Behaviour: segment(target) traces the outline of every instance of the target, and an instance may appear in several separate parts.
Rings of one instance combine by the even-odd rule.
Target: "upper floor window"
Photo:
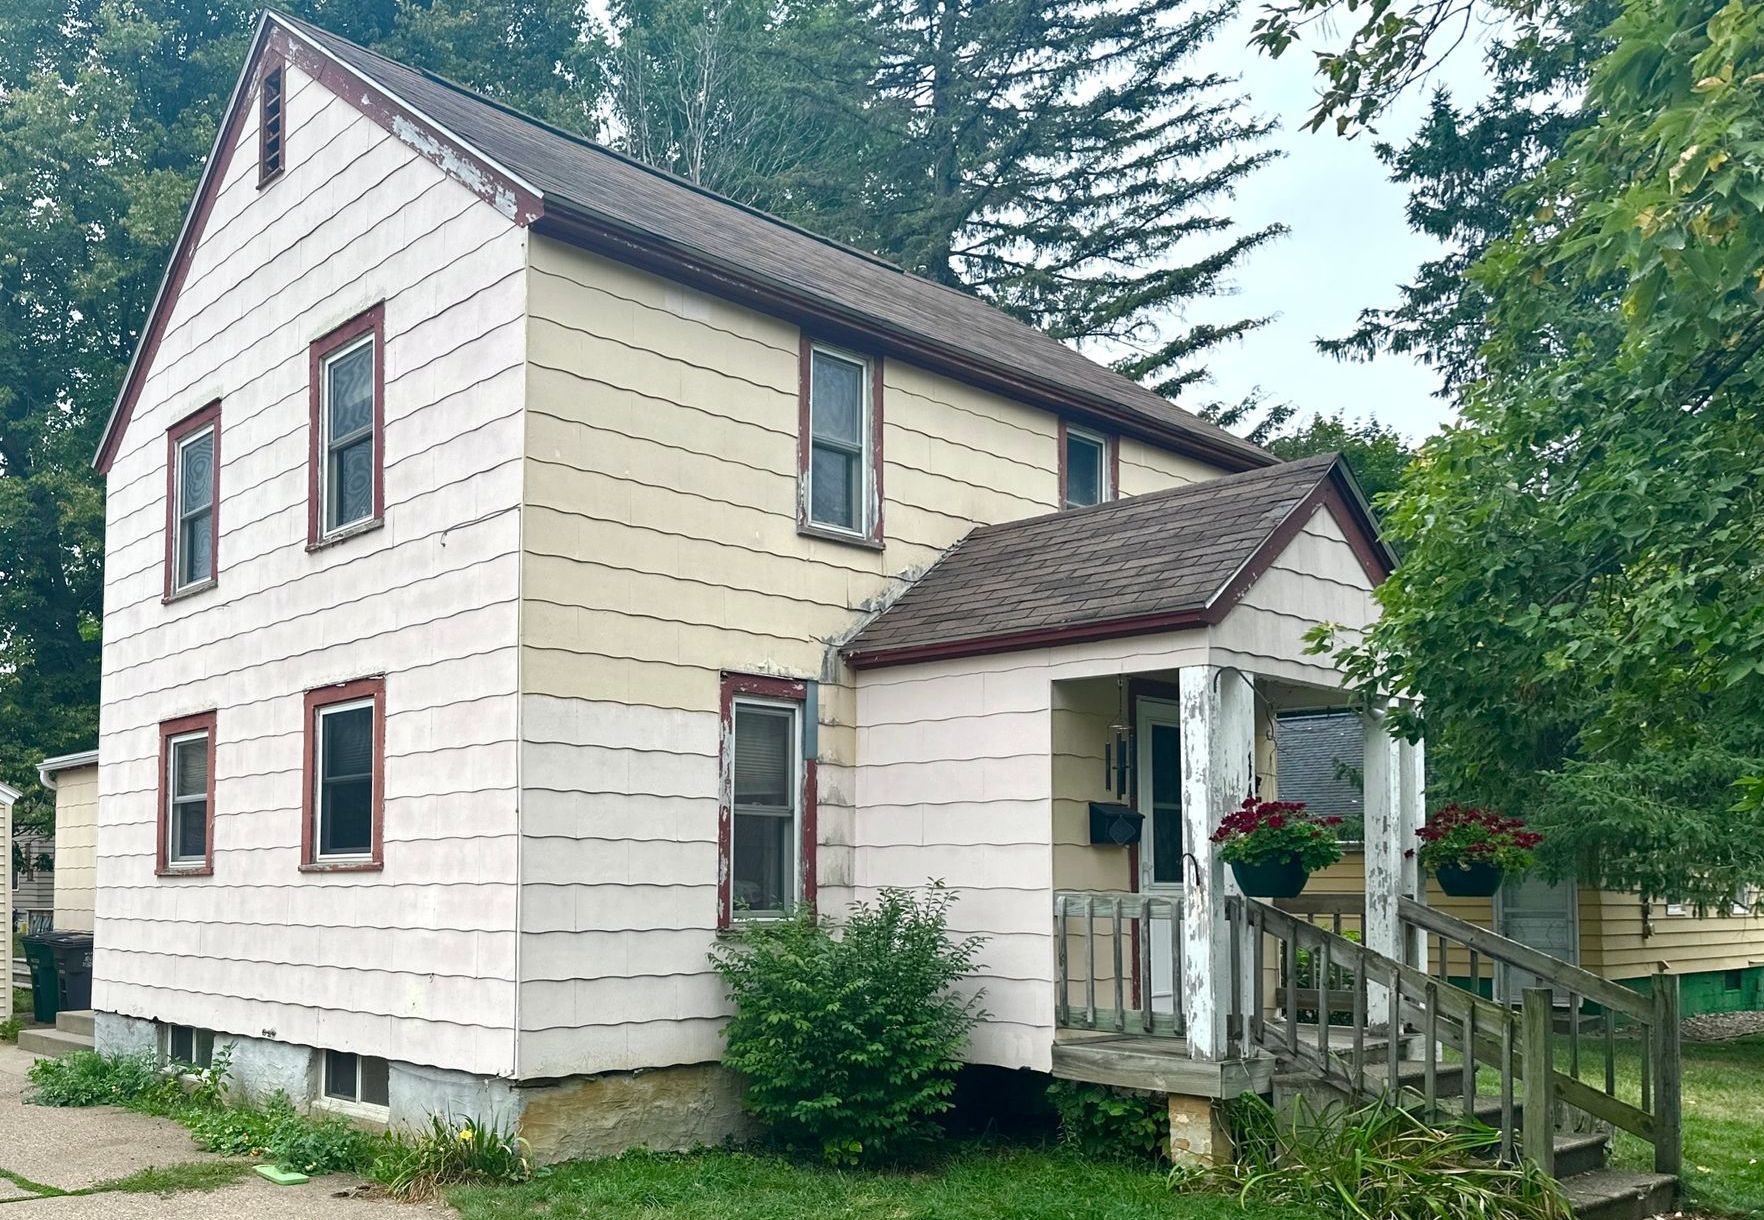
[[[379,868],[382,856],[382,786],[384,679],[370,678],[310,691],[306,697],[306,764],[305,823],[303,831],[303,868]]]
[[[313,344],[310,359],[312,427],[309,521],[309,546],[317,546],[378,523],[383,516],[383,307],[378,305]]]
[[[882,543],[881,521],[880,396],[879,362],[810,341],[805,338],[801,363],[799,470],[799,526],[807,532],[878,546]]]
[[[284,168],[284,91],[285,73],[283,65],[279,62],[272,65],[263,77],[260,92],[259,139],[259,186],[266,185],[280,175]]]
[[[1062,421],[1060,431],[1060,494],[1062,508],[1088,507],[1113,499],[1116,492],[1114,485],[1114,450],[1112,438],[1068,425]]]
[[[781,916],[801,901],[814,901],[814,734],[805,683],[793,680],[726,674],[723,683],[725,769],[727,788],[723,795],[724,824],[719,839],[719,875],[725,879],[720,895],[720,923],[725,926],[735,917]]]
[[[168,432],[167,523],[165,595],[167,599],[208,586],[215,580],[218,533],[220,403],[215,402],[174,425]]]
[[[160,800],[158,870],[161,875],[190,873],[205,874],[212,872],[215,714],[208,712],[161,723]]]

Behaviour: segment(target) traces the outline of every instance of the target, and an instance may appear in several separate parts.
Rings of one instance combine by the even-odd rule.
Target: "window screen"
[[[318,855],[323,856],[352,856],[369,854],[372,850],[375,708],[371,702],[319,710],[318,822]]]
[[[210,740],[207,734],[198,734],[172,740],[169,759],[167,860],[172,863],[205,862],[207,853]]]
[[[1065,468],[1066,472],[1065,507],[1085,507],[1100,503],[1107,497],[1106,484],[1106,444],[1102,439],[1069,429],[1066,436]]]
[[[176,584],[179,588],[211,579],[214,575],[213,534],[215,430],[209,428],[179,443],[177,451],[178,465],[176,484]]]
[[[809,479],[809,516],[812,523],[861,534],[868,529],[865,506],[868,475],[870,430],[868,426],[867,369],[865,363],[815,348],[811,355],[810,402],[811,437]]]
[[[797,715],[793,709],[761,704],[739,703],[734,712],[733,788],[732,897],[735,907],[752,912],[781,913],[794,901],[795,840],[798,832]]]
[[[376,345],[371,338],[328,360],[325,366],[325,435],[324,500],[326,532],[332,532],[373,516],[375,503],[374,366]]]

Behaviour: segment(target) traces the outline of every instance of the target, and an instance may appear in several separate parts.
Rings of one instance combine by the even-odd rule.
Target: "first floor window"
[[[214,726],[213,712],[164,723],[161,727],[162,793],[160,860],[161,871],[207,871],[212,859],[211,829],[212,823]]]
[[[384,685],[381,679],[368,679],[308,693],[308,740],[310,787],[308,794],[307,864],[377,864],[381,847],[380,822],[383,797],[380,774]]]
[[[335,1099],[386,1108],[389,1103],[389,1065],[386,1059],[329,1049],[325,1054],[325,1096]]]
[[[1087,507],[1112,499],[1113,490],[1110,486],[1109,442],[1104,436],[1067,426],[1064,430],[1062,461],[1063,504],[1064,508]]]
[[[806,805],[811,798],[812,733],[805,735],[806,684],[789,680],[733,677],[725,679],[727,782],[726,879],[725,918],[782,915],[811,895],[812,862],[805,861],[805,851],[812,851]]]

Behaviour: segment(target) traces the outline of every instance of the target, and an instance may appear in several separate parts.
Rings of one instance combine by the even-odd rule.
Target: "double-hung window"
[[[220,404],[216,401],[174,425],[168,432],[166,569],[165,594],[166,600],[207,587],[216,580],[218,539]]]
[[[161,875],[191,873],[206,874],[212,871],[215,713],[209,712],[162,723],[158,870]]]
[[[721,897],[721,922],[726,925],[733,917],[782,916],[800,901],[813,901],[813,780],[814,736],[808,704],[809,683],[731,674],[724,679],[725,818],[720,873],[726,883]]]
[[[799,487],[799,524],[805,531],[875,545],[881,542],[880,425],[879,381],[876,361],[805,340],[802,363],[801,420]]]
[[[1111,438],[1061,423],[1060,479],[1062,508],[1090,507],[1114,498],[1112,449]]]
[[[382,855],[382,772],[384,681],[375,677],[309,692],[306,698],[307,785],[303,839],[303,867],[314,869],[378,869]]]
[[[315,343],[311,354],[312,440],[309,546],[318,546],[379,522],[383,508],[383,309],[377,306]]]

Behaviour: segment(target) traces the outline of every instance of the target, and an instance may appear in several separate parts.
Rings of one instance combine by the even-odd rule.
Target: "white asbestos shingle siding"
[[[95,1006],[108,1011],[490,1074],[511,1074],[514,1061],[519,522],[525,370],[526,233],[292,65],[288,66],[286,174],[259,191],[253,104],[109,478]],[[307,551],[308,344],[378,301],[385,301],[385,528],[315,552]],[[384,871],[315,876],[299,872],[303,691],[376,672],[386,676]],[[218,396],[222,401],[219,588],[162,605],[166,427]],[[210,708],[217,710],[215,868],[210,878],[154,877],[158,722]]]

